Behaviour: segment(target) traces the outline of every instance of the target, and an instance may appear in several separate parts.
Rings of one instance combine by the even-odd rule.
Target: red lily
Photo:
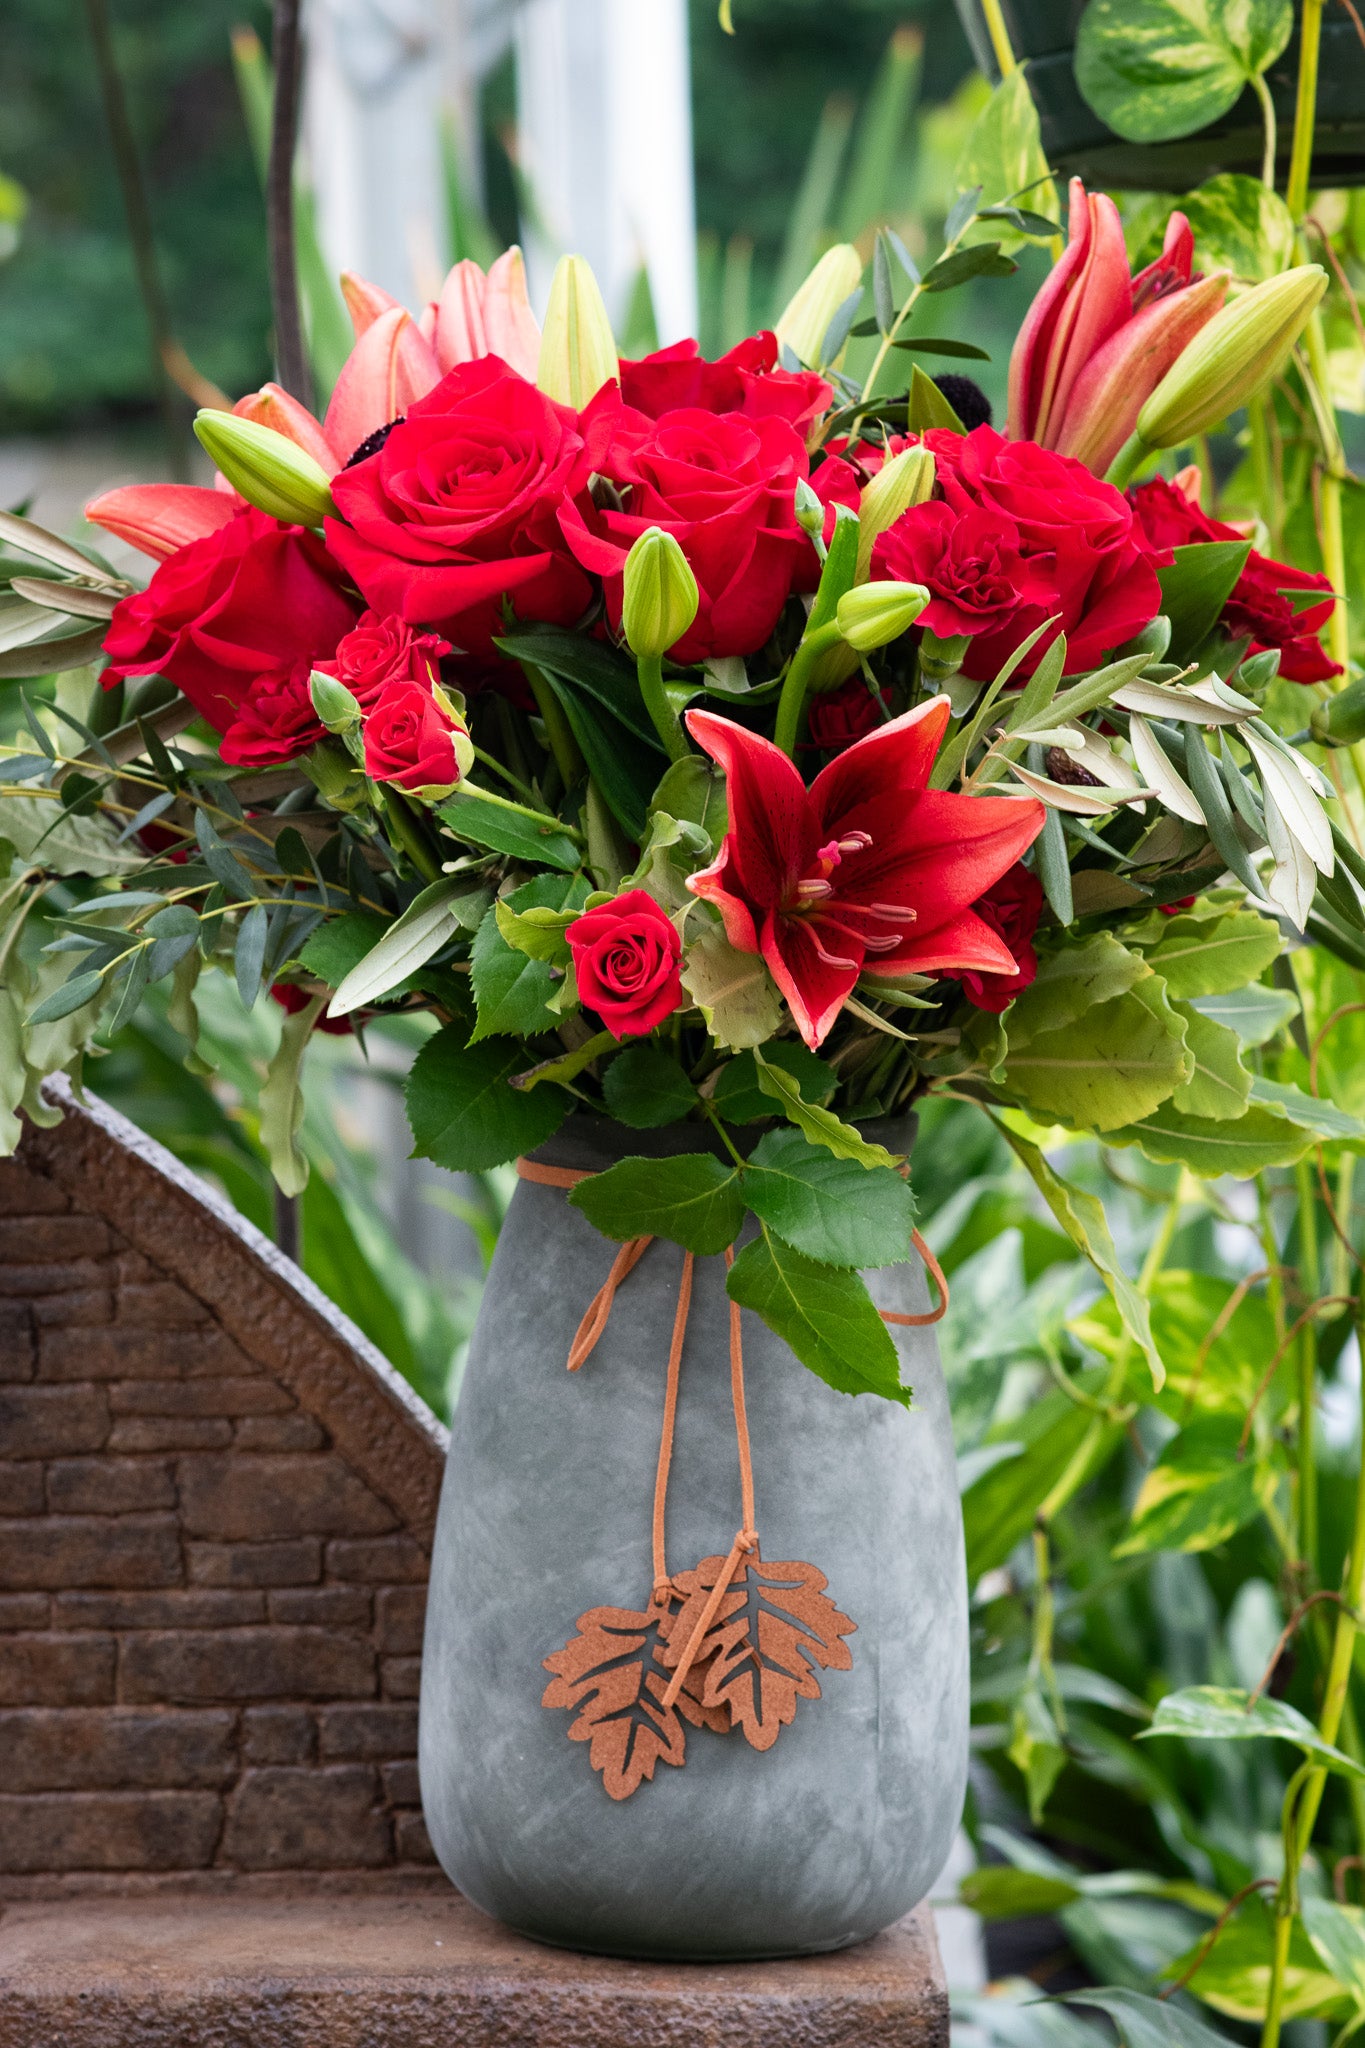
[[[1170,215],[1161,256],[1135,276],[1131,276],[1118,209],[1105,194],[1087,194],[1079,178],[1070,181],[1069,245],[1036,296],[1015,343],[1010,360],[1008,430],[1011,439],[1026,439],[1081,460],[1101,476],[1133,430],[1142,405],[1193,337],[1222,305],[1229,277],[1225,270],[1205,278],[1192,273],[1194,237],[1184,214]]]
[[[1015,958],[994,930],[968,907],[1010,868],[1043,828],[1044,808],[1033,800],[969,797],[927,789],[928,776],[950,714],[949,698],[940,695],[857,741],[822,771],[808,790],[790,758],[765,738],[714,714],[693,709],[685,715],[690,733],[726,772],[730,824],[719,858],[687,883],[694,894],[717,905],[733,946],[763,957],[809,1046],[819,1047],[860,976],[972,971],[1015,974]]]

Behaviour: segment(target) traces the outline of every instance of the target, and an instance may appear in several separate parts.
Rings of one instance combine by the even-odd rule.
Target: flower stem
[[[667,695],[663,679],[661,657],[640,655],[637,659],[637,669],[642,696],[646,709],[672,762],[687,757],[689,749],[678,718]]]
[[[1262,183],[1267,191],[1274,191],[1277,142],[1276,118],[1273,99],[1262,73],[1255,73],[1250,81],[1261,106],[1264,135],[1264,145],[1262,171]]]
[[[440,867],[425,844],[414,816],[406,800],[397,789],[390,785],[381,785],[385,810],[395,838],[413,866],[426,882],[432,882],[440,878]]]
[[[789,756],[793,756],[811,683],[820,658],[842,639],[834,621],[807,634],[795,651],[784,682],[779,702],[774,734],[775,744]]]
[[[1003,79],[1009,77],[1019,67],[1012,48],[999,0],[982,0],[982,9],[992,48]]]
[[[1298,1480],[1297,1546],[1300,1558],[1304,1561],[1310,1587],[1317,1583],[1318,1522],[1315,1429],[1317,1355],[1317,1331],[1311,1319],[1299,1334],[1299,1414],[1297,1444]],[[1317,1298],[1321,1285],[1317,1227],[1316,1196],[1311,1163],[1303,1159],[1296,1168],[1299,1235],[1299,1271],[1302,1290],[1310,1301]]]
[[[1121,489],[1126,487],[1139,465],[1152,451],[1135,431],[1124,444],[1106,472],[1105,481]]]
[[[551,753],[559,769],[566,792],[584,774],[585,764],[559,701],[543,674],[533,663],[523,661],[521,665],[536,702],[537,710],[545,726]]]
[[[1287,207],[1296,222],[1302,217],[1307,201],[1315,121],[1323,0],[1303,0],[1301,16],[1301,44],[1294,127],[1286,196]]]

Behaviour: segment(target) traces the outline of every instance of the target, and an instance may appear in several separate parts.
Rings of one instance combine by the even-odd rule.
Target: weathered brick
[[[175,1283],[162,1281],[143,1283],[120,1283],[117,1293],[116,1318],[118,1322],[167,1329],[190,1327],[208,1322],[211,1315],[202,1302]]]
[[[0,1712],[0,1754],[7,1793],[147,1788],[215,1789],[229,1784],[237,1773],[233,1742],[235,1716],[222,1710],[152,1712],[115,1708],[37,1709]]]
[[[40,1328],[66,1326],[93,1327],[107,1324],[113,1319],[114,1297],[112,1287],[79,1290],[40,1298],[29,1304],[35,1325]]]
[[[420,1653],[422,1648],[426,1605],[426,1589],[420,1585],[382,1589],[378,1595],[376,1615],[378,1648],[385,1652],[401,1654]]]
[[[385,1657],[380,1660],[381,1690],[385,1699],[416,1700],[420,1694],[421,1658],[415,1657]]]
[[[110,1390],[110,1409],[116,1416],[131,1415],[158,1417],[215,1418],[284,1413],[294,1406],[293,1398],[280,1384],[265,1376],[239,1378],[215,1377],[191,1380],[138,1380],[114,1385]]]
[[[109,1412],[104,1388],[89,1386],[0,1385],[0,1454],[8,1458],[53,1457],[100,1449],[109,1433]]]
[[[270,1592],[268,1597],[270,1620],[286,1624],[369,1630],[372,1623],[372,1596],[362,1588],[342,1586],[293,1588]]]
[[[237,1422],[234,1432],[234,1447],[244,1451],[309,1451],[323,1449],[328,1441],[325,1431],[312,1417],[299,1413],[285,1415],[249,1416]]]
[[[143,1254],[130,1249],[123,1249],[118,1252],[115,1265],[116,1281],[119,1286],[149,1282],[164,1282],[166,1275]]]
[[[375,1759],[385,1761],[417,1755],[417,1707],[397,1704],[335,1704],[323,1706],[318,1717],[320,1755],[327,1760]]]
[[[312,1761],[316,1743],[316,1728],[311,1714],[300,1706],[250,1707],[242,1716],[242,1756],[251,1765],[299,1765]]]
[[[254,1372],[258,1368],[223,1331],[210,1327],[181,1330],[114,1326],[96,1331],[80,1329],[45,1329],[39,1332],[39,1377],[46,1380],[119,1380],[129,1378],[156,1378],[203,1373],[238,1376]]]
[[[114,1699],[115,1643],[108,1635],[33,1634],[16,1634],[7,1640],[0,1661],[0,1706],[97,1705]],[[0,1760],[0,1782],[4,1766]]]
[[[189,1458],[182,1460],[178,1477],[184,1524],[189,1534],[243,1539],[310,1534],[327,1535],[355,1531],[376,1533],[394,1527],[396,1516],[345,1464],[332,1455],[270,1457],[241,1454],[228,1458]]]
[[[0,1382],[22,1382],[32,1379],[36,1367],[36,1350],[33,1321],[28,1302],[0,1301]]]
[[[45,1593],[0,1595],[0,1632],[46,1628],[52,1603]]]
[[[95,1258],[82,1258],[59,1263],[0,1264],[0,1294],[23,1299],[93,1288],[108,1284],[108,1268]]]
[[[86,1518],[45,1517],[40,1520],[0,1521],[0,1589],[17,1590],[163,1586],[181,1582],[181,1563],[176,1524],[166,1517]]]
[[[232,1424],[224,1419],[199,1419],[187,1417],[125,1416],[115,1420],[108,1439],[110,1450],[123,1453],[183,1450],[213,1450],[223,1448],[231,1442]]]
[[[0,1517],[40,1515],[44,1512],[45,1503],[42,1465],[38,1463],[10,1463],[0,1460]]]
[[[326,1567],[328,1576],[342,1581],[378,1584],[397,1582],[426,1583],[430,1568],[429,1557],[410,1535],[402,1533],[377,1540],[338,1540],[327,1544]]]
[[[375,1689],[374,1657],[370,1645],[362,1639],[321,1630],[270,1627],[138,1634],[120,1640],[118,1694],[124,1703],[299,1699],[371,1698]]]
[[[47,1469],[47,1501],[54,1514],[120,1514],[173,1508],[176,1500],[170,1467],[162,1461],[109,1457],[56,1460]]]
[[[436,1864],[438,1859],[432,1846],[423,1815],[418,1811],[399,1813],[394,1816],[394,1825],[397,1859],[400,1863]]]
[[[63,1213],[70,1207],[64,1193],[47,1177],[29,1170],[14,1158],[0,1160],[0,1216],[25,1218]]]
[[[246,1772],[230,1802],[219,1861],[238,1869],[308,1869],[381,1866],[393,1860],[388,1820],[375,1803],[377,1788],[373,1771],[362,1766],[343,1766],[322,1770],[260,1769]]]
[[[317,1583],[322,1571],[322,1545],[316,1537],[273,1542],[220,1544],[190,1542],[186,1549],[190,1582],[208,1586],[304,1586]]]
[[[385,1763],[380,1767],[385,1799],[392,1805],[420,1807],[421,1799],[419,1767],[415,1759]]]
[[[128,1629],[222,1628],[247,1625],[266,1620],[265,1597],[261,1592],[178,1587],[163,1591],[141,1592],[58,1592],[53,1603],[53,1627]]]
[[[70,1871],[197,1869],[207,1866],[212,1858],[221,1825],[220,1799],[209,1792],[45,1793],[30,1797],[0,1796],[0,1871],[12,1873]]]
[[[46,1215],[0,1216],[0,1263],[64,1262],[99,1257],[111,1250],[110,1232],[106,1224],[92,1216],[50,1213]]]

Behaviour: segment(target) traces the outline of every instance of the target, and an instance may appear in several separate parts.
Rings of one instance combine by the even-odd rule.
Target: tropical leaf
[[[1217,120],[1235,104],[1249,80],[1264,71],[1283,50],[1293,28],[1293,0],[1091,0],[1080,22],[1075,51],[1076,79],[1086,103],[1125,141],[1144,143],[1162,142],[1191,134]]]

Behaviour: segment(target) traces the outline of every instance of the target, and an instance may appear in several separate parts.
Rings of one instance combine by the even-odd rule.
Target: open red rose
[[[429,689],[438,676],[441,658],[452,651],[449,643],[436,634],[418,634],[402,619],[366,611],[353,629],[338,644],[332,659],[315,663],[316,668],[340,681],[352,694],[363,709],[369,708],[390,682],[411,681]]]
[[[1021,552],[1019,531],[1006,516],[979,506],[960,512],[937,500],[911,508],[873,545],[873,578],[922,584],[931,597],[918,622],[943,638],[1005,631],[1030,607],[1047,609],[1055,587],[1044,563]]]
[[[344,592],[342,573],[321,540],[305,529],[281,523],[256,510],[246,510],[212,533],[178,549],[156,570],[147,589],[120,601],[103,644],[110,661],[103,678],[106,688],[126,676],[160,674],[173,682],[218,731],[228,729],[257,677],[289,670],[295,662],[329,657],[360,609]]]
[[[647,1034],[679,1008],[683,1000],[680,969],[681,943],[677,929],[662,907],[644,891],[636,888],[577,918],[565,931],[573,958],[580,999],[617,1039]]]
[[[327,540],[375,611],[418,625],[434,624],[463,651],[488,657],[506,596],[518,617],[569,624],[586,608],[592,587],[565,544],[556,514],[601,465],[620,398],[608,385],[582,416],[549,399],[491,355],[455,368],[393,428],[378,451],[332,478],[333,495],[344,520],[327,520]]]
[[[1013,956],[1017,971],[1014,975],[974,971],[961,972],[959,978],[968,1001],[975,1007],[998,1015],[1036,979],[1037,961],[1032,941],[1044,903],[1044,892],[1033,872],[1017,862],[973,904],[973,912],[998,935]]]
[[[713,363],[702,358],[697,341],[687,339],[640,359],[620,363],[622,397],[626,405],[656,420],[679,408],[698,408],[717,413],[738,413],[751,418],[774,417],[784,419],[806,440],[833,400],[833,388],[815,372],[784,370],[778,366],[778,343],[772,331],[763,331],[744,340]]]
[[[801,436],[785,420],[682,408],[651,423],[638,414],[624,414],[604,471],[627,498],[622,511],[586,503],[564,507],[561,524],[579,562],[604,578],[609,616],[619,629],[624,562],[634,539],[647,528],[657,526],[675,535],[697,579],[700,606],[694,624],[671,651],[680,663],[754,652],[765,643],[791,590],[814,566],[813,550],[795,520],[794,490],[809,468]]]
[[[364,768],[371,778],[415,791],[450,790],[459,783],[473,756],[465,726],[430,688],[414,682],[395,681],[385,685],[363,725]]]
[[[1269,558],[1253,550],[1222,612],[1220,622],[1231,639],[1250,638],[1249,654],[1273,648],[1280,650],[1280,674],[1289,680],[1307,684],[1326,680],[1342,672],[1325,652],[1319,637],[1333,610],[1330,579]],[[1198,503],[1197,471],[1191,478],[1190,491],[1157,477],[1129,491],[1129,499],[1151,547],[1164,553],[1174,547],[1210,541],[1235,541],[1245,538],[1237,529],[1206,514]],[[1286,591],[1321,591],[1328,594],[1322,602],[1296,607]]]
[[[259,766],[288,761],[307,751],[325,736],[325,729],[315,714],[310,691],[311,662],[305,658],[287,668],[256,677],[220,743],[221,758],[232,765]]]

